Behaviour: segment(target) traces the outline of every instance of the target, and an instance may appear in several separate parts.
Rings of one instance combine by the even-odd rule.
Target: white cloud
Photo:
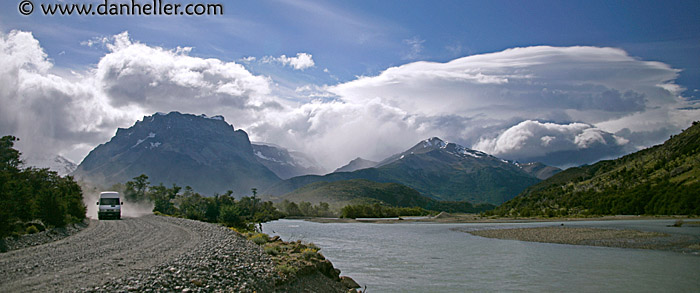
[[[618,49],[587,47],[529,47],[460,58],[446,63],[416,62],[387,69],[379,75],[330,86],[306,85],[288,91],[292,97],[274,96],[270,78],[253,74],[237,63],[191,56],[192,47],[169,49],[135,42],[126,32],[109,38],[104,44],[108,51],[92,69],[65,77],[53,72],[53,63],[30,33],[14,31],[0,37],[0,132],[20,136],[23,153],[55,152],[78,162],[88,151],[111,137],[117,127],[128,127],[145,114],[174,111],[212,115],[223,114],[235,127],[245,129],[254,140],[274,143],[311,154],[329,169],[333,169],[358,156],[378,160],[407,148],[428,136],[437,136],[509,158],[522,159],[548,159],[555,164],[585,163],[659,142],[700,116],[700,110],[678,96],[679,87],[673,82],[679,72],[662,63],[642,61]],[[276,62],[301,70],[314,66],[312,55],[300,52],[296,57],[264,57],[258,62]]]
[[[420,58],[423,50],[423,43],[426,41],[418,38],[418,37],[414,37],[410,39],[405,39],[401,42],[408,46],[407,51],[405,51],[402,57],[405,60],[414,60]]]
[[[281,64],[285,66],[289,66],[297,70],[302,70],[316,66],[315,65],[311,54],[305,53],[297,53],[296,57],[287,57],[286,55],[282,55],[279,57],[266,56],[261,59],[261,62],[266,63],[271,63],[276,62]]]
[[[18,31],[13,31],[6,35],[0,33],[0,100],[0,135],[14,135],[20,138],[18,148],[28,156],[42,156],[60,154],[82,153],[71,159],[79,161],[90,148],[86,149],[84,143],[94,145],[104,141],[118,127],[131,118],[128,111],[119,111],[109,105],[104,98],[96,91],[92,80],[71,80],[51,73],[53,64],[31,33]]]
[[[268,78],[251,74],[239,64],[213,59],[206,59],[189,56],[192,48],[178,48],[169,50],[133,42],[126,32],[110,38],[106,45],[109,51],[93,69],[70,77],[64,77],[51,73],[53,64],[31,33],[14,31],[6,35],[0,35],[0,78],[2,107],[0,111],[0,133],[17,135],[21,140],[18,147],[29,156],[43,156],[48,152],[62,154],[78,162],[95,146],[108,140],[117,127],[128,127],[143,115],[177,110],[190,113],[225,114],[230,117],[241,117],[233,122],[244,124],[255,120],[255,113],[264,109],[283,107],[270,95]]]
[[[252,56],[247,56],[249,57],[245,57],[238,60],[240,61],[247,64],[253,62],[257,61],[256,60],[256,57]]]
[[[253,75],[241,65],[233,62],[226,62],[216,59],[206,59],[188,56],[192,48],[178,48],[174,50],[168,50],[131,41],[127,32],[114,36],[114,43],[107,45],[111,52],[104,56],[98,64],[95,74],[99,85],[109,98],[111,103],[116,106],[129,105],[136,105],[148,112],[177,110],[187,112],[208,112],[216,108],[223,110],[242,110],[272,102],[268,96],[270,94],[269,81],[266,77]]]
[[[482,138],[475,144],[474,148],[500,157],[527,162],[534,159],[545,160],[548,155],[555,153],[568,153],[573,154],[582,150],[597,150],[604,156],[618,155],[629,141],[588,124],[580,123],[559,124],[553,123],[543,123],[538,121],[526,120],[504,131],[494,138]],[[578,158],[571,158],[572,162]]]
[[[366,76],[327,88],[348,103],[361,103],[368,100],[378,99],[383,103],[403,110],[419,119],[425,119],[424,127],[439,133],[444,122],[465,127],[448,133],[446,139],[485,148],[484,141],[493,139],[524,120],[547,121],[562,125],[579,122],[607,133],[614,133],[626,129],[633,133],[646,132],[658,135],[653,143],[659,143],[671,134],[689,126],[691,121],[700,115],[699,110],[682,110],[691,102],[679,96],[680,87],[674,83],[679,71],[663,63],[638,60],[620,49],[591,47],[541,47],[516,48],[494,53],[469,56],[442,63],[419,61],[388,69],[376,76]],[[597,145],[599,132],[587,132],[580,136],[578,141],[581,147]],[[558,144],[543,135],[527,141],[540,147],[543,141],[548,142],[551,149]],[[630,141],[628,146],[648,146],[651,140]],[[611,154],[600,152],[598,158],[587,158],[594,161]]]
[[[301,105],[297,108],[276,112],[267,112],[265,117],[259,122],[249,126],[249,132],[254,134],[256,140],[272,142],[312,154],[318,161],[323,162],[326,168],[332,169],[345,164],[350,160],[358,156],[377,160],[403,150],[406,146],[412,145],[429,134],[423,131],[417,130],[418,124],[412,116],[400,109],[386,105],[375,99],[362,104],[347,103],[340,101],[331,101],[325,102],[317,100]]]

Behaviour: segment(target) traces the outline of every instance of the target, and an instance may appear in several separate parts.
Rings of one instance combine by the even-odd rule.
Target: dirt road
[[[182,289],[192,286],[215,288],[231,288],[232,284],[242,284],[248,286],[240,289],[256,288],[256,280],[263,280],[275,270],[260,248],[227,229],[216,225],[187,220],[149,215],[138,218],[125,218],[121,220],[103,221],[92,220],[87,228],[77,234],[55,242],[0,254],[0,292],[38,291],[43,292],[97,290],[118,290],[145,289],[151,287],[163,289]],[[190,276],[202,274],[198,269],[222,267],[216,280],[201,278],[193,282]],[[139,280],[150,280],[148,284]]]

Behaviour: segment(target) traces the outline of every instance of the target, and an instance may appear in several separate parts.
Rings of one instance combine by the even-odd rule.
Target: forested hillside
[[[672,137],[663,144],[639,151],[614,160],[603,161],[590,165],[568,169],[555,175],[548,179],[528,188],[517,197],[505,203],[492,212],[493,214],[523,216],[539,215],[554,216],[559,215],[596,214],[600,215],[617,214],[700,214],[700,123],[694,122],[692,126],[681,133]]]

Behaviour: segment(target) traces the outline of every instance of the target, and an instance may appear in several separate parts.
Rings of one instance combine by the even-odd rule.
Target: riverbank
[[[369,218],[365,219],[361,218],[354,219],[342,218],[300,218],[298,219],[319,223],[388,223],[386,224],[414,222],[423,223],[517,223],[540,222],[562,222],[585,221],[602,221],[625,220],[670,220],[674,219],[691,220],[700,220],[700,217],[676,216],[619,215],[607,216],[581,217],[553,217],[549,218],[535,217],[483,217],[478,214],[449,214],[444,212],[432,217],[380,218]]]
[[[483,237],[500,239],[562,244],[644,249],[665,250],[700,255],[700,241],[698,237],[680,233],[665,233],[625,229],[608,229],[592,227],[568,227],[561,223],[561,226],[540,227],[530,228],[496,229],[475,230],[457,229],[460,231]],[[693,226],[698,222],[694,222],[689,225]]]

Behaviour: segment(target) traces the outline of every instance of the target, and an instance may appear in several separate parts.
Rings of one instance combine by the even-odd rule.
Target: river
[[[479,229],[499,227],[530,227],[556,225],[561,223],[477,223],[455,224],[415,223],[381,224],[357,223],[317,223],[300,220],[280,220],[263,224],[264,233],[279,235],[283,240],[312,242],[321,248],[321,253],[346,275],[350,276],[370,292],[454,292],[493,291],[550,292],[697,292],[700,288],[700,256],[662,251],[540,243],[485,238],[454,230],[454,228]],[[672,220],[644,220],[640,221],[598,221],[566,222],[566,225],[626,228],[640,228],[651,231],[665,231]],[[684,227],[683,233],[700,235],[700,227]]]

